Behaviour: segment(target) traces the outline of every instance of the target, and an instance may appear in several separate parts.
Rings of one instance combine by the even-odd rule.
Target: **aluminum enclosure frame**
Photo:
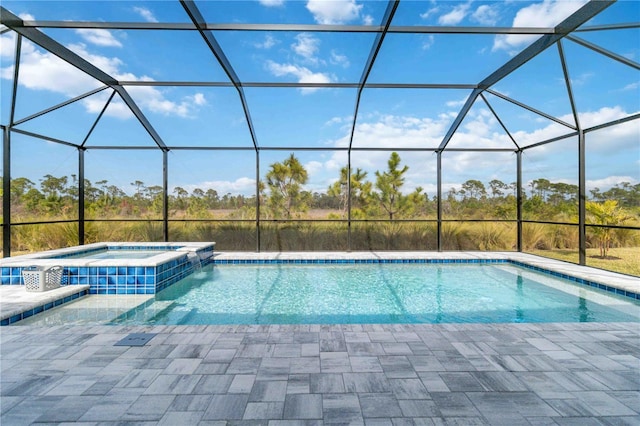
[[[84,244],[84,151],[103,149],[125,150],[130,149],[162,151],[163,201],[162,216],[164,240],[169,241],[168,176],[170,166],[167,154],[171,150],[254,150],[256,157],[256,182],[260,175],[260,152],[284,150],[293,151],[347,151],[348,193],[351,194],[350,179],[352,154],[362,151],[409,151],[434,152],[437,156],[437,248],[442,251],[441,235],[443,219],[441,202],[442,192],[442,153],[447,152],[512,152],[516,154],[517,200],[517,250],[522,251],[522,224],[527,222],[522,219],[522,153],[529,149],[578,135],[578,191],[579,215],[577,224],[579,231],[579,263],[585,265],[586,233],[585,135],[592,131],[640,118],[640,114],[587,129],[581,127],[572,93],[572,85],[562,47],[562,39],[567,39],[632,68],[640,70],[640,64],[616,54],[574,35],[578,32],[617,28],[640,28],[638,23],[579,28],[583,24],[611,5],[614,1],[591,0],[558,25],[550,28],[461,27],[393,26],[393,17],[401,0],[389,0],[382,21],[379,25],[370,25],[231,24],[207,23],[197,7],[197,1],[179,0],[192,23],[137,23],[113,22],[24,21],[0,5],[1,24],[17,34],[11,113],[9,123],[3,126],[3,189],[5,194],[10,194],[11,164],[11,133],[17,133],[78,149],[79,201],[78,223],[79,229],[79,244]],[[268,31],[358,33],[376,33],[375,38],[359,83],[301,83],[247,82],[240,80],[212,31]],[[175,81],[119,81],[74,53],[59,42],[43,33],[39,28],[67,28],[192,31],[198,32],[230,80],[197,82]],[[477,84],[454,84],[368,83],[368,77],[387,33],[406,34],[535,34],[541,37]],[[357,94],[348,148],[261,147],[254,131],[250,113],[251,109],[244,95],[243,87],[284,88],[357,88]],[[167,146],[161,137],[126,90],[126,86],[233,87],[238,93],[253,145],[247,148],[216,146]],[[379,148],[353,147],[353,138],[357,122],[361,95],[365,88],[410,89],[461,89],[470,91],[465,103],[437,148],[408,148],[386,147]],[[27,117],[14,121],[22,37],[26,38],[102,83],[101,87]],[[500,93],[492,88],[498,82],[552,46],[557,46],[568,96],[576,126]],[[20,124],[107,89],[111,91],[110,98],[80,145],[15,128]],[[158,147],[126,146],[92,146],[86,144],[93,130],[116,93],[121,98],[154,141]],[[489,93],[567,128],[567,134],[523,147],[519,146],[507,127],[485,97],[484,93]],[[471,109],[479,99],[486,104],[514,145],[513,149],[469,148],[449,148],[448,144]],[[5,196],[3,200],[3,244],[4,256],[11,255],[11,227],[21,223],[12,223],[9,199]],[[260,199],[256,196],[256,250],[260,251]],[[348,249],[351,249],[351,195],[348,199],[347,219],[335,222],[346,222],[348,229]]]

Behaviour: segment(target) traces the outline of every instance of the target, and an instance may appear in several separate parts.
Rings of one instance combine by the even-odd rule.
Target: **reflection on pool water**
[[[99,296],[75,303],[20,322],[26,324],[53,323],[118,324],[307,324],[358,323],[443,323],[472,322],[476,323],[640,321],[640,303],[636,301],[539,272],[508,264],[328,264],[318,265],[263,264],[259,265],[211,265],[138,304],[110,310],[109,314],[98,315],[92,310],[101,309]]]

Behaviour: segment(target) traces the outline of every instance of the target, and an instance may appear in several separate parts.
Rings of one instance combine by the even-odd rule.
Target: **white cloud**
[[[514,18],[512,27],[554,27],[581,7],[587,0],[570,1],[550,0],[544,0],[543,2],[530,5],[519,10]],[[539,35],[497,35],[494,40],[493,51],[502,50],[506,50],[511,52],[515,51],[539,38]]]
[[[187,118],[192,116],[196,106],[202,105],[205,97],[201,94],[197,94],[190,98],[186,97],[179,102],[175,102],[168,99],[164,96],[163,92],[154,87],[134,86],[126,88],[129,93],[141,107],[142,109],[168,116],[172,115],[176,115],[183,118]],[[131,73],[124,72],[121,70],[123,63],[117,58],[109,58],[99,55],[93,54],[87,51],[84,45],[73,45],[69,48],[81,56],[118,80],[129,81],[152,81],[151,77],[143,76],[139,77]]]
[[[134,7],[133,10],[148,22],[158,22],[157,17],[156,19],[154,15],[149,9],[142,7]]]
[[[122,119],[129,119],[134,117],[131,111],[122,101],[115,97],[114,97],[105,112],[106,116]],[[110,94],[106,94],[103,92],[99,94],[85,99],[81,101],[87,112],[94,114],[100,113],[104,107]]]
[[[584,128],[587,128],[604,123],[616,120],[638,112],[625,112],[622,107],[618,106],[613,107],[603,107],[596,111],[583,112],[579,113],[579,117],[581,124]],[[565,120],[570,119],[570,116],[562,119]]]
[[[442,25],[456,25],[460,23],[466,16],[469,10],[471,3],[466,3],[457,6],[450,12],[441,16],[437,21]]]
[[[356,4],[355,0],[337,0],[333,1],[319,0],[308,0],[306,7],[312,14],[316,22],[320,24],[343,24],[357,19],[363,6]]]
[[[221,196],[228,193],[237,194],[251,195],[255,194],[256,184],[255,179],[247,177],[241,177],[233,181],[226,181],[222,180],[218,181],[206,181],[191,185],[186,185],[182,187],[189,192],[191,192],[198,187],[206,192],[209,189],[214,189]]]
[[[353,116],[349,116],[345,117],[336,116],[327,121],[324,125],[326,126],[339,125],[348,125],[350,129],[350,127],[353,120]]]
[[[594,149],[611,153],[627,148],[634,149],[638,149],[638,140],[640,140],[640,128],[638,125],[638,120],[633,120],[625,123],[610,127],[603,130],[587,133],[586,139],[589,149]],[[597,111],[577,113],[582,127],[587,128],[617,120],[631,115],[640,113],[640,111],[636,111],[628,112],[618,106],[614,107],[607,107],[601,108]]]
[[[139,105],[144,110],[148,110],[152,112],[168,116],[176,115],[183,118],[192,118],[197,107],[204,105],[206,101],[203,94],[199,93],[192,96],[187,96],[183,98],[178,102],[172,101],[166,98],[162,92],[152,87],[133,86],[126,89]]]
[[[349,67],[350,63],[347,56],[345,55],[338,54],[335,50],[332,50],[331,53],[330,62],[335,65],[339,65],[345,68]]]
[[[316,161],[310,161],[304,165],[305,170],[307,171],[309,176],[312,177],[317,173],[323,170],[324,166],[322,162]]]
[[[102,29],[77,29],[76,32],[84,39],[88,42],[99,46],[112,47],[122,47],[122,45],[109,31]]]
[[[206,98],[200,93],[190,96],[186,96],[177,102],[169,100],[164,97],[163,93],[152,87],[133,86],[126,88],[128,92],[145,113],[148,111],[166,116],[177,116],[183,118],[192,118],[195,112],[198,108],[207,104]],[[104,114],[113,117],[123,119],[128,119],[133,117],[132,113],[123,101],[116,96],[111,102]],[[84,99],[81,101],[88,112],[96,114],[102,110],[110,93],[103,93]]]
[[[375,120],[361,121],[356,126],[354,137],[354,144],[362,144],[365,140],[367,146],[376,147],[391,147],[395,146],[410,147],[437,147],[441,141],[445,133],[449,120],[410,117],[408,116],[378,115]]]
[[[14,57],[15,53],[15,36],[13,32],[8,32],[0,36],[0,57],[10,59]]]
[[[50,53],[39,49],[32,43],[24,40],[22,47],[20,70],[20,84],[32,90],[42,90],[62,94],[70,98],[102,86],[103,84]],[[143,110],[147,110],[164,115],[174,115],[185,118],[191,117],[198,107],[206,103],[204,96],[198,93],[190,97],[186,97],[177,102],[167,99],[163,92],[153,87],[138,86],[126,88]],[[88,51],[86,45],[80,43],[66,46],[86,60],[118,80],[137,81],[152,81],[150,77],[138,76],[123,71],[124,64],[118,57],[108,57],[94,54]],[[102,109],[109,95],[105,92],[82,101],[88,112],[96,113]],[[130,118],[131,114],[128,109],[121,101],[114,98],[105,114],[120,118]],[[9,79],[13,78],[13,65],[0,69],[0,78]]]
[[[83,43],[78,43],[76,44],[71,44],[67,46],[72,51],[111,76],[116,77],[124,63],[118,57],[109,57],[91,53]],[[45,55],[52,55],[47,52]]]
[[[342,168],[346,166],[348,161],[348,157],[346,151],[341,152],[337,152],[333,154],[329,160],[324,163],[324,167],[328,170],[333,172],[333,176],[329,181],[329,185],[338,180],[337,175],[338,177],[338,171]]]
[[[191,100],[194,104],[199,106],[206,105],[207,103],[206,99],[202,93],[196,93],[195,95],[185,98]]]
[[[633,185],[639,183],[638,179],[631,176],[609,176],[600,179],[586,180],[586,186],[587,190],[598,188],[602,190],[605,190],[623,182],[627,182]],[[577,184],[577,181],[573,182],[567,182],[570,183]]]
[[[356,127],[354,147],[389,148],[397,147],[410,148],[434,148],[439,145],[451,122],[451,113],[442,113],[436,119],[372,113],[360,119]],[[443,154],[443,190],[444,194],[452,188],[460,189],[463,182],[469,179],[478,179],[486,183],[495,178],[508,183],[515,181],[516,156],[510,152],[495,152],[489,153],[448,151]],[[456,146],[506,147],[513,144],[501,130],[492,114],[486,109],[473,110],[456,134]],[[562,173],[565,161],[574,164],[576,140],[571,143],[551,144],[525,151],[527,167],[533,166],[535,172],[556,182],[576,183]],[[436,161],[433,152],[399,152],[403,165],[410,166],[402,192],[408,193],[420,186],[432,197],[436,192]],[[589,152],[614,154],[622,150],[637,149],[638,131],[637,122],[630,122],[586,135]],[[310,175],[314,176],[315,184],[306,186],[305,189],[323,191],[335,180],[339,170],[346,165],[346,152],[334,152],[328,160],[310,161],[304,165]],[[373,182],[375,178],[373,172],[386,170],[390,151],[357,151],[352,160],[352,167],[361,168],[369,172],[368,179]],[[613,176],[592,179],[587,182],[587,188],[599,187],[602,191],[620,182],[638,183],[639,179],[627,166],[625,170],[620,170]],[[582,118],[586,127],[630,115],[619,107],[612,107],[582,114]],[[325,124],[344,124],[344,136],[331,142],[332,146],[343,147],[348,145],[351,117],[334,117]],[[554,124],[535,132],[517,132],[518,138],[540,141]],[[541,158],[545,162],[540,165],[535,162]],[[546,162],[550,160],[558,160],[558,164]],[[566,121],[570,117],[560,117]]]
[[[319,58],[315,57],[319,50],[320,40],[314,37],[308,33],[301,33],[296,36],[296,43],[292,44],[291,47],[294,52],[308,61],[313,63],[317,63]]]
[[[427,19],[431,16],[438,13],[440,9],[438,8],[440,7],[433,7],[421,14],[420,15],[421,18],[426,20]]]
[[[472,109],[456,132],[452,137],[448,145],[450,147],[468,148],[472,147],[495,148],[508,148],[515,149],[515,146],[511,140],[498,124],[494,115],[487,108],[481,108],[477,109]]]
[[[494,178],[500,178],[508,180],[505,176],[512,176],[515,181],[516,162],[516,158],[515,154],[508,152],[493,152],[489,153],[473,152],[445,152],[443,155],[443,163],[444,179],[447,179],[450,187],[457,187],[457,184],[450,181],[455,179],[459,182],[463,182],[469,179],[476,179],[487,182]]]
[[[20,71],[20,85],[33,90],[46,90],[66,95],[72,97],[93,89],[102,85],[95,80],[64,61],[47,52],[37,50],[34,44],[28,41],[24,40],[22,44]],[[3,79],[12,79],[14,66],[13,65],[2,68],[1,75]]]
[[[360,119],[355,129],[354,147],[363,146],[374,148],[402,147],[407,148],[435,148],[439,145],[451,123],[451,114],[443,113],[435,119],[403,116],[373,114]],[[507,182],[511,177],[515,180],[515,155],[509,152],[501,153],[455,152],[445,152],[443,159],[446,174],[444,183],[445,191],[452,187],[460,187],[460,182],[473,178],[487,181],[495,177]],[[492,148],[514,147],[510,138],[504,133],[493,115],[486,108],[472,111],[449,143],[449,147],[473,147]],[[596,156],[611,155],[626,151],[635,152],[640,135],[637,120],[587,134],[586,139],[589,153]],[[410,191],[417,186],[423,186],[429,193],[434,194],[429,189],[435,180],[432,175],[433,154],[416,152],[406,153],[399,152],[404,164],[410,165],[411,179],[406,179],[405,192]],[[568,148],[570,158],[575,158],[576,152],[575,137],[572,143],[553,143],[525,151],[529,164],[541,158],[565,161]],[[524,146],[570,132],[568,128],[552,122],[547,126],[531,132],[519,131],[512,133],[516,141]],[[586,128],[628,116],[637,112],[626,112],[620,107],[605,107],[597,111],[580,113],[581,124]],[[352,167],[361,167],[367,170],[385,170],[389,152],[358,152]],[[601,189],[623,181],[637,182],[626,174],[634,175],[633,171],[619,170],[617,175],[600,181]],[[332,142],[335,147],[343,147],[348,145],[350,127],[345,127],[345,136]],[[336,116],[330,123],[340,124],[343,120]],[[559,117],[570,122],[571,117]],[[564,166],[558,166],[559,173]],[[451,106],[458,103],[454,101]]]
[[[325,123],[325,126],[330,126],[336,124],[341,124],[345,122],[345,121],[346,120],[341,117],[334,117]]]
[[[636,82],[627,85],[621,90],[624,91],[630,91],[637,90],[640,86],[640,82]]]
[[[613,185],[617,183],[615,177],[619,177],[621,181],[629,181],[628,176],[636,176],[635,181],[640,180],[640,163],[637,159],[638,145],[640,138],[640,128],[636,120],[594,131],[585,133],[585,139],[587,154],[587,177],[593,182],[587,184],[587,188],[591,189],[596,186],[603,190],[607,188],[607,184]],[[548,144],[524,151],[524,162],[540,176],[544,176],[553,181],[565,181],[569,183],[577,184],[577,175],[578,165],[577,150],[578,142],[576,136],[566,140]],[[590,126],[633,114],[625,112],[621,107],[606,107],[596,111],[581,114],[586,127]]]
[[[289,75],[296,77],[299,83],[330,83],[332,80],[330,76],[324,73],[315,73],[308,69],[308,68],[292,64],[279,64],[272,61],[267,61],[266,65],[268,70],[274,75],[278,77],[281,77]],[[310,93],[315,92],[318,88],[303,88],[299,90],[303,93]]]
[[[364,25],[374,25],[374,20],[373,16],[369,15],[364,15],[362,19],[363,26]]]
[[[446,102],[446,106],[450,108],[460,108],[466,103],[467,99],[465,98],[462,99],[454,101],[450,101]]]
[[[590,73],[583,73],[578,76],[577,77],[570,80],[572,85],[576,86],[583,85],[594,76],[594,74],[589,72]]]
[[[471,19],[484,25],[490,25],[492,26],[496,24],[498,20],[498,12],[495,7],[487,5],[480,5],[476,10],[471,16]]]
[[[274,37],[270,34],[266,34],[264,41],[259,43],[254,43],[254,47],[261,49],[267,49],[267,50],[276,45],[276,44],[280,42]]]
[[[639,134],[637,121],[632,121],[623,124],[610,127],[604,131],[588,132],[586,138],[590,152],[600,151],[609,152],[636,146]],[[613,107],[603,107],[596,111],[580,112],[579,117],[580,123],[583,128],[588,128],[629,116],[638,112],[627,112],[619,106]],[[554,122],[544,127],[531,132],[519,131],[512,133],[517,142],[525,146],[559,136],[563,134],[570,133],[570,129]],[[545,154],[545,147],[556,146],[551,144],[535,149],[536,153]],[[573,122],[573,117],[569,115],[558,117],[565,122]]]
[[[422,39],[422,46],[421,46],[423,50],[427,50],[431,48],[433,45],[435,41],[435,36],[431,34],[431,35],[424,36]]]
[[[266,7],[279,7],[284,5],[284,0],[259,0],[260,4]]]

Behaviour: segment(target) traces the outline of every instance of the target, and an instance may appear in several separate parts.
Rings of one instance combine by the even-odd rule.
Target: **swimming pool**
[[[446,323],[583,322],[640,321],[640,302],[581,285],[550,275],[508,263],[488,264],[277,264],[211,265],[162,291],[138,306],[126,311],[121,310],[110,320],[103,319],[97,323],[136,325],[149,324],[183,325],[202,324],[283,324]],[[47,324],[94,323],[73,313],[75,303],[66,308],[52,311],[47,317]],[[23,324],[38,324],[38,316],[27,320]],[[65,316],[64,309],[71,312]]]

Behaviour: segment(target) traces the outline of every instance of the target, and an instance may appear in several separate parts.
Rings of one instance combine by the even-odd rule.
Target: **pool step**
[[[21,320],[61,305],[77,300],[82,297],[89,295],[89,285],[67,285],[56,289],[43,292],[26,292],[24,285],[14,285],[10,286],[0,286],[0,290],[2,295],[2,311],[0,314],[0,325],[3,326],[13,324]]]

